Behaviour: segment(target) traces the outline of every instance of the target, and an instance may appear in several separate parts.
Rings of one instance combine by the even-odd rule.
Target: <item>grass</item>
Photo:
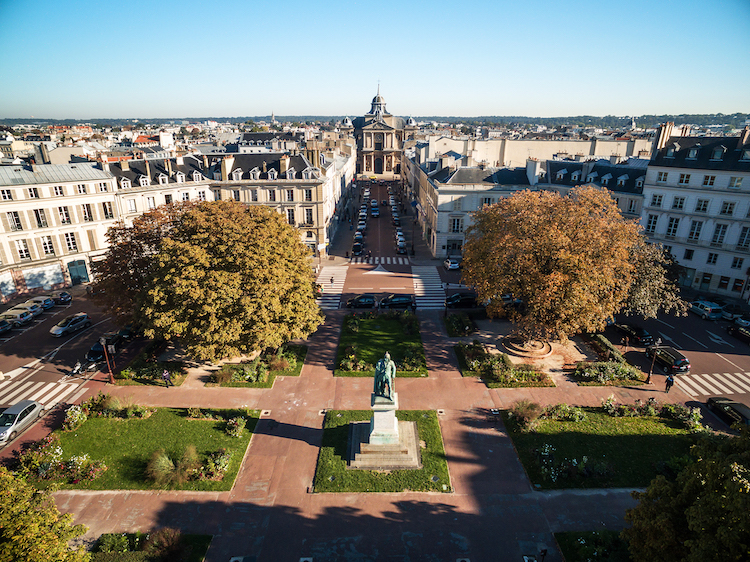
[[[620,532],[604,529],[599,531],[585,532],[560,532],[554,534],[556,540],[565,560],[571,561],[592,560],[606,560],[610,562],[631,562],[627,543],[620,538]]]
[[[534,432],[520,432],[513,420],[509,420],[507,411],[503,413],[503,417],[522,463],[530,480],[536,487],[548,489],[573,488],[630,487],[645,487],[658,473],[666,462],[675,457],[686,455],[696,438],[678,422],[660,417],[611,417],[600,408],[584,408],[588,418],[581,422],[546,420],[540,420]],[[551,458],[557,477],[553,480],[550,469],[544,470],[544,460],[549,458],[541,454],[547,444],[555,448]],[[581,474],[580,467],[585,455],[588,460],[589,474]],[[573,467],[573,458],[579,466]]]
[[[188,553],[186,557],[182,559],[185,562],[203,562],[209,547],[212,539],[212,535],[181,534],[181,543],[185,548]],[[121,552],[113,553],[91,552],[91,562],[169,562],[171,561],[163,557],[154,558],[149,556],[146,552],[140,551],[133,551],[125,553]],[[132,537],[132,533],[126,534]]]
[[[276,377],[283,376],[299,376],[303,367],[307,353],[308,347],[304,345],[285,344],[285,352],[294,354],[297,360],[295,367],[284,370],[273,371],[269,370],[265,381],[249,382],[234,382],[230,381],[217,385],[223,387],[250,388],[270,388],[272,387]],[[230,368],[232,364],[227,364]]]
[[[145,473],[146,465],[152,453],[162,448],[173,458],[179,458],[188,445],[194,445],[201,457],[222,448],[233,452],[229,467],[223,481],[190,481],[176,488],[186,490],[215,491],[230,490],[238,472],[259,413],[236,410],[203,410],[223,419],[217,420],[188,419],[185,409],[159,408],[148,419],[117,419],[100,417],[88,419],[77,431],[59,432],[60,442],[66,457],[88,453],[93,460],[104,461],[109,468],[98,479],[71,484],[63,483],[61,488],[102,490],[119,489],[159,489],[155,483],[146,480]],[[249,417],[246,429],[240,438],[232,438],[224,432],[225,420],[240,415]]]
[[[328,411],[325,418],[324,431],[315,474],[314,492],[382,492],[427,491],[448,492],[452,491],[439,423],[435,411],[412,411],[402,410],[395,412],[399,420],[417,422],[419,438],[425,444],[421,451],[421,460],[424,467],[420,470],[399,470],[387,471],[347,470],[346,465],[347,445],[350,422],[368,420],[372,417],[372,412],[368,410],[359,411]]]
[[[346,322],[342,328],[338,349],[336,364],[335,376],[374,377],[374,367],[387,351],[398,366],[404,359],[406,349],[410,346],[417,347],[424,363],[424,350],[419,332],[411,334],[404,334],[402,323],[398,318],[386,318],[383,314],[372,318],[361,318],[358,332],[349,329]],[[355,346],[357,350],[357,358],[372,366],[371,370],[355,371],[345,371],[338,368],[341,361],[347,349]],[[427,370],[424,366],[414,371],[397,370],[397,377],[418,377],[427,376]]]

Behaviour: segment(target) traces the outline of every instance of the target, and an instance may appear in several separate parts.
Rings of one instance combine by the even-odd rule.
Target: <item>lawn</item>
[[[148,533],[124,533],[122,534],[107,534],[101,535],[95,549],[102,548],[101,544],[112,544],[116,541],[123,548],[127,548],[127,551],[116,549],[109,549],[105,552],[95,551],[91,553],[91,562],[171,562],[175,558],[172,552],[168,552],[161,555],[157,554],[152,554],[141,549],[146,545]],[[211,542],[212,535],[179,534],[179,538],[182,554],[181,561],[186,562],[203,562]]]
[[[416,377],[427,376],[426,362],[417,319],[413,313],[393,311],[378,315],[374,313],[367,313],[347,316],[341,331],[337,356],[335,376],[352,376],[373,377],[376,364],[384,355],[388,351],[397,366],[397,377]],[[355,358],[348,364],[359,365],[358,369],[341,368],[348,356]],[[403,367],[407,364],[411,364],[410,370]]]
[[[294,364],[290,364],[289,368],[278,370],[269,369],[265,380],[258,380],[253,382],[247,381],[234,381],[230,380],[219,382],[219,386],[224,387],[253,388],[271,388],[277,376],[299,376],[303,367],[307,353],[308,347],[304,345],[299,345],[287,344],[283,346],[283,352],[285,357],[290,357],[294,359]],[[229,363],[222,366],[222,370],[228,372],[231,380],[231,372],[234,370],[243,370],[244,364],[233,364]],[[269,356],[262,356],[263,362],[267,364]],[[217,375],[211,376],[215,380]]]
[[[687,455],[690,447],[695,441],[695,436],[677,421],[654,416],[632,417],[611,417],[600,408],[583,408],[587,416],[585,420],[576,422],[540,419],[534,432],[520,432],[513,420],[509,420],[507,411],[502,414],[521,461],[531,482],[538,488],[552,489],[567,488],[645,487],[672,458]]]
[[[217,420],[201,419],[188,419],[186,409],[159,408],[147,419],[122,419],[102,417],[89,418],[78,430],[67,432],[59,431],[60,441],[65,457],[87,454],[94,460],[105,462],[108,468],[98,479],[71,484],[63,483],[61,488],[106,490],[113,489],[158,489],[158,485],[145,479],[146,464],[154,451],[162,449],[173,458],[180,458],[188,445],[194,445],[202,459],[208,454],[224,448],[233,453],[224,479],[220,481],[188,481],[175,489],[210,491],[222,491],[231,489],[248,445],[258,416],[257,412],[234,410],[202,410],[222,419]],[[240,438],[234,438],[225,434],[225,420],[237,416],[246,416],[248,425]]]
[[[438,419],[435,411],[397,411],[396,415],[399,420],[417,422],[420,441],[425,443],[421,451],[422,470],[371,471],[367,470],[347,470],[346,463],[349,423],[353,421],[369,420],[373,414],[368,409],[359,411],[328,411],[325,418],[324,431],[315,474],[314,492],[386,492],[421,491],[451,492],[452,490]]]

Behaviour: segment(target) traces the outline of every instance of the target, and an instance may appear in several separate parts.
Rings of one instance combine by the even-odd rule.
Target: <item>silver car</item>
[[[5,410],[0,416],[0,446],[4,446],[15,438],[16,436],[44,414],[44,408],[41,403],[31,400],[23,400]]]
[[[50,329],[50,334],[55,337],[61,337],[84,328],[87,328],[92,324],[87,314],[83,312],[66,317]]]
[[[22,303],[14,306],[11,310],[25,310],[31,313],[34,318],[42,314],[43,310],[39,304],[27,301],[27,302]]]

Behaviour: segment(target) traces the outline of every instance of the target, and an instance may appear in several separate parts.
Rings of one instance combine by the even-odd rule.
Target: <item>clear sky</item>
[[[113,118],[230,117],[270,115],[362,115],[368,111],[379,84],[389,112],[403,116],[452,116],[515,115],[532,116],[619,115],[750,112],[750,0],[465,0],[461,1],[353,0],[215,0],[211,2],[160,0],[0,0],[0,118]]]

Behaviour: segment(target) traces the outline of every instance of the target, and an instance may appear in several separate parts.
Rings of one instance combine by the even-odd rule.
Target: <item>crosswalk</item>
[[[444,308],[445,292],[437,267],[433,266],[412,266],[412,276],[415,298],[418,310],[433,309],[440,309]]]
[[[368,260],[367,258],[360,256],[351,258],[351,263],[370,263],[376,265],[407,265],[410,263],[408,257],[400,257],[396,256],[390,257],[373,257]]]
[[[750,372],[736,372],[734,373],[722,373],[679,375],[675,377],[675,385],[691,397],[706,396],[729,394],[746,394],[750,393]]]
[[[348,266],[324,266],[317,279],[317,283],[321,286],[321,295],[317,298],[317,302],[321,309],[328,310],[334,310],[339,308],[340,304],[341,296],[345,282],[348,269]]]
[[[83,381],[69,382],[54,382],[19,380],[21,381],[8,380],[0,382],[0,404],[6,406],[10,406],[27,399],[34,400],[43,404],[47,409],[61,402],[70,395],[77,389],[82,386]]]

